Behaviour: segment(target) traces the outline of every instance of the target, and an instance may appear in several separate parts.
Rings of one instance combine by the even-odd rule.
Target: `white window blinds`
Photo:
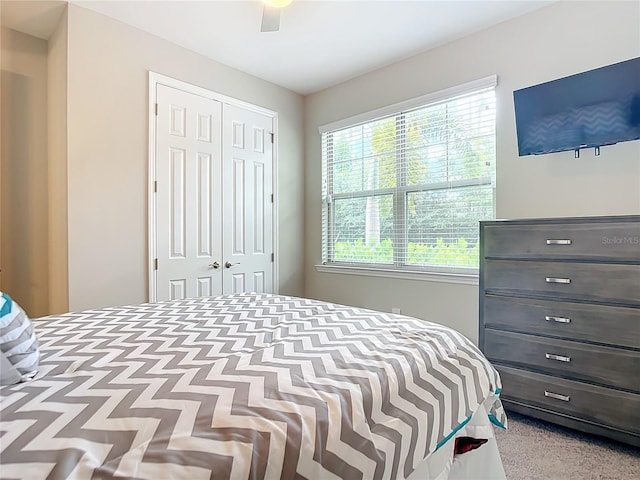
[[[322,133],[323,185],[323,264],[385,267],[401,269],[455,272],[464,272],[478,268],[478,220],[494,219],[495,139],[495,76],[487,84],[464,90],[464,86],[444,98],[437,94],[415,106],[404,104],[401,111]]]

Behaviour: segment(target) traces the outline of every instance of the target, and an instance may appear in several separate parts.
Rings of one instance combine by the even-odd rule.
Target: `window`
[[[496,76],[385,109],[367,115],[321,128],[323,171],[323,265],[335,265],[451,273],[476,273],[479,259],[479,220],[495,218],[495,94]]]

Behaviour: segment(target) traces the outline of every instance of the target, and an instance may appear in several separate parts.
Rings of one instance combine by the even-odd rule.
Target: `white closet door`
[[[223,111],[223,190],[224,194],[223,231],[224,274],[223,281],[223,293],[258,292],[273,292],[273,230],[273,218],[272,173],[273,151],[272,140],[273,122],[271,117],[239,106],[224,104]]]
[[[156,248],[157,260],[156,283],[156,300],[167,300],[216,295],[222,292],[222,267],[215,268],[222,263],[222,235],[221,122],[222,108],[220,102],[163,85],[157,85],[156,153]]]
[[[157,108],[154,131],[155,160],[151,168],[155,171],[156,182],[152,199],[155,208],[154,229],[150,234],[155,240],[153,261],[158,265],[150,272],[152,291],[150,298],[158,301],[243,292],[274,292],[273,235],[274,212],[273,193],[273,117],[250,108],[220,101],[157,83],[155,87]]]

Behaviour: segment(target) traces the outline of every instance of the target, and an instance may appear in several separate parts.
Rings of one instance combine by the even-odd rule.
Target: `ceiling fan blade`
[[[264,7],[261,28],[261,32],[271,32],[279,30],[280,20],[280,9],[278,8],[271,7],[265,4]]]

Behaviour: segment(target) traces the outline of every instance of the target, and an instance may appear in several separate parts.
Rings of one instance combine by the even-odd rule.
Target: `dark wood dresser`
[[[584,431],[605,436],[640,447],[640,216],[598,217],[489,221],[480,223],[480,325],[479,346],[501,374],[503,386],[501,397],[507,409]]]

